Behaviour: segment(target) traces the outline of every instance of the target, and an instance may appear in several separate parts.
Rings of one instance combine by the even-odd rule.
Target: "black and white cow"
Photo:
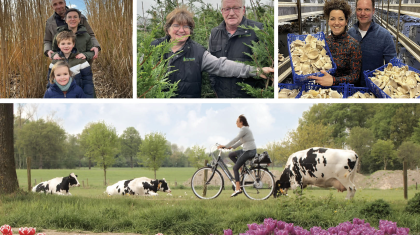
[[[164,178],[161,180],[155,180],[144,177],[137,178],[130,180],[123,180],[116,183],[112,185],[107,187],[106,191],[103,193],[106,193],[110,196],[119,194],[124,195],[134,195],[151,196],[158,195],[156,192],[161,191],[169,193],[171,192],[167,183]]]
[[[287,194],[289,188],[293,190],[299,187],[304,188],[308,185],[312,185],[325,188],[332,187],[336,188],[339,192],[348,191],[346,199],[350,199],[354,197],[356,190],[354,183],[354,179],[358,158],[357,154],[351,150],[331,149],[325,148],[316,147],[297,152],[290,155],[283,172],[275,186],[275,196],[283,194]]]
[[[34,192],[41,192],[54,194],[67,195],[71,195],[71,193],[69,193],[69,188],[72,187],[79,187],[80,185],[77,179],[77,175],[73,174],[72,172],[69,176],[65,177],[59,177],[46,181],[40,183],[32,188],[33,193]]]

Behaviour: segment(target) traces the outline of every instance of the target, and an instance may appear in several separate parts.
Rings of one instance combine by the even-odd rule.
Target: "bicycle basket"
[[[255,165],[266,166],[270,163],[272,163],[272,161],[270,157],[266,151],[265,150],[262,154],[258,154],[252,159],[251,164],[255,166]]]

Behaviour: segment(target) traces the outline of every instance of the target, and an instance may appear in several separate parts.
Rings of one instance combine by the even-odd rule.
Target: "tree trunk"
[[[89,157],[89,164],[88,162],[89,166],[89,170],[91,170],[91,159]]]
[[[104,164],[104,173],[105,183],[104,181],[105,187],[107,185],[106,180],[106,167]]]
[[[13,132],[13,123],[14,119],[13,112],[13,104],[0,104],[0,194],[9,194],[17,191],[19,187],[18,182],[16,171],[14,155]]]
[[[156,176],[156,169],[154,169],[154,178],[157,179]]]
[[[43,165],[42,154],[39,159],[39,169],[43,169]]]
[[[130,156],[131,162],[131,168],[133,168],[133,158],[134,157]]]

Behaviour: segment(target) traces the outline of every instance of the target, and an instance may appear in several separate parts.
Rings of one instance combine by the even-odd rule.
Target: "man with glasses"
[[[259,41],[254,31],[238,27],[239,25],[244,26],[255,26],[262,29],[264,24],[244,18],[245,10],[245,0],[221,0],[222,9],[221,10],[224,20],[220,25],[212,29],[209,41],[209,45],[208,49],[211,54],[219,58],[222,57],[227,57],[228,60],[239,61],[251,61],[252,59],[243,53],[245,52],[252,54],[251,49],[247,46],[245,44],[251,45],[251,41]],[[240,88],[242,87],[236,84],[239,82],[244,82],[254,87],[262,87],[263,85],[262,81],[254,78],[248,78],[222,77],[214,75],[210,75],[210,80],[213,88],[218,98],[253,98]]]
[[[68,8],[65,0],[50,0],[51,6],[54,11],[53,15],[47,19],[46,24],[44,39],[44,54],[50,58],[53,53],[52,48],[52,42],[57,32],[57,27],[61,26],[66,24],[64,17]],[[96,38],[94,33],[91,27],[88,23],[86,18],[83,14],[80,20],[80,24],[85,26],[87,31],[91,37],[91,41],[94,46],[89,50],[94,52],[95,54],[93,58],[95,60],[98,56],[98,52],[100,49],[100,45]]]
[[[359,41],[362,52],[362,72],[366,70],[374,70],[388,63],[392,58],[397,56],[394,42],[391,35],[388,31],[373,20],[373,16],[375,12],[374,4],[374,0],[356,0],[356,15],[358,20],[348,32],[350,36]],[[362,74],[361,77],[359,86],[366,86],[366,84]]]

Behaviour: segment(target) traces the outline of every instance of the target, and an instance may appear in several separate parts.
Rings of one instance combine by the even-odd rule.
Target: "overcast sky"
[[[97,103],[93,104],[77,103],[64,104],[56,103],[38,104],[37,119],[44,118],[55,112],[54,118],[59,120],[60,125],[70,134],[80,134],[88,122],[96,122],[102,120],[115,127],[120,136],[127,127],[135,127],[143,139],[146,133],[159,132],[166,134],[167,140],[185,148],[198,144],[208,149],[216,143],[225,144],[235,137],[239,131],[235,123],[237,118],[241,113],[246,116],[258,147],[262,146],[269,142],[282,140],[287,132],[297,127],[299,119],[304,111],[308,110],[313,105],[296,103],[288,104],[272,104],[256,103],[252,104],[234,103],[205,104],[193,103],[172,103],[166,104],[160,103],[146,104],[124,103]],[[15,115],[17,105],[15,103]]]

